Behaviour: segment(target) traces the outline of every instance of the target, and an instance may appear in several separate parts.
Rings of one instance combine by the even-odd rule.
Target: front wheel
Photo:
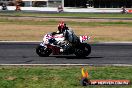
[[[52,52],[53,51],[49,48],[45,48],[44,46],[38,46],[36,49],[36,53],[41,57],[45,57],[49,56]]]

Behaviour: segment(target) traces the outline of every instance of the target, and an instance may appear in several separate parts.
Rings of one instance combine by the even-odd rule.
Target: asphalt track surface
[[[91,64],[95,65],[104,64],[132,64],[132,43],[116,43],[106,44],[108,43],[100,44],[91,44],[92,50],[91,54],[87,57],[83,58],[79,58],[74,55],[62,55],[56,56],[52,55],[48,57],[40,57],[36,54],[35,49],[39,43],[40,42],[28,43],[13,43],[1,42],[0,45],[0,64]]]

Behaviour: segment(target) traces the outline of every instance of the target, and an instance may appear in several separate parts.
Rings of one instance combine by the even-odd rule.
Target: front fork
[[[45,45],[43,41],[41,44],[40,42],[40,46],[43,46],[44,48]]]

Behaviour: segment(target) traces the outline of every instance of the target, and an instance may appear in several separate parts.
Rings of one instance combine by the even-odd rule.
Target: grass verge
[[[52,66],[48,67],[40,66],[16,66],[18,67],[12,66],[0,66],[0,87],[3,88],[84,88],[80,85],[81,73],[81,66]],[[88,70],[90,77],[88,78],[93,79],[127,79],[132,81],[132,75],[131,77],[132,71],[132,67],[117,67],[109,66],[103,67],[85,66],[85,70]],[[126,85],[120,86],[114,85],[110,86],[106,85],[99,86],[95,85],[97,86],[87,86],[87,88],[95,88],[93,87],[100,88],[132,88],[132,85]]]
[[[96,18],[94,17],[99,18],[131,18],[132,16],[132,14],[118,14],[120,13],[114,14],[105,14],[95,13],[97,14],[93,13],[35,13],[31,12],[33,13],[25,12],[1,12],[0,15],[3,16],[19,16],[17,17],[22,16],[36,16],[36,17],[40,16],[44,16],[48,17],[46,16],[57,17],[75,17],[90,18]]]
[[[56,20],[51,19],[47,20],[32,20],[34,19],[29,20],[23,19],[24,20],[20,19],[22,20],[18,19],[12,19],[4,18],[0,18],[0,24],[10,24],[25,25],[57,25],[58,21]],[[70,21],[64,21],[69,25],[74,26],[132,26],[131,23],[132,25],[132,22],[124,22],[120,21],[114,22],[84,22]]]

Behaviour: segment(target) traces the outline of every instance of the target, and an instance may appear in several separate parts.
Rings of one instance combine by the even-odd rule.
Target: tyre
[[[75,50],[75,55],[78,57],[84,57],[88,56],[91,52],[91,46],[89,44],[86,43],[82,44],[79,46],[80,47]]]
[[[84,52],[82,49],[76,49],[74,54],[78,57],[85,57]]]
[[[85,47],[84,50],[84,55],[87,56],[91,53],[91,46],[89,44],[85,43],[84,46]]]
[[[52,52],[53,51],[49,48],[45,48],[44,46],[38,46],[36,49],[36,53],[41,57],[45,57],[49,56]]]

